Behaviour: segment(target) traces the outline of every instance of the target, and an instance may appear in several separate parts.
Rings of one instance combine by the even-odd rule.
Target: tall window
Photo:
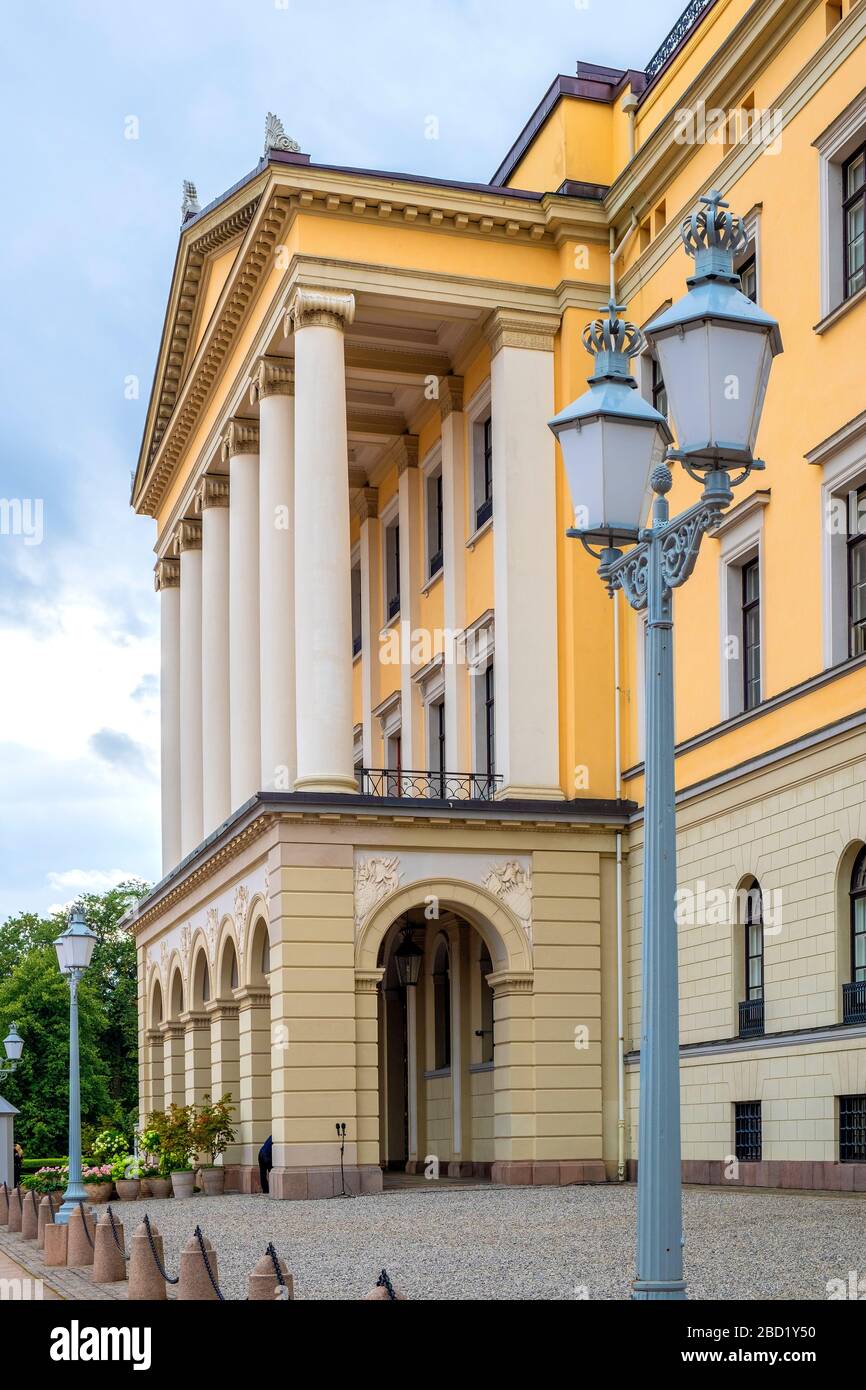
[[[451,1008],[450,985],[450,964],[448,948],[444,941],[440,941],[434,958],[433,981],[434,1005],[434,1066],[437,1071],[451,1067]]]
[[[762,1000],[764,992],[764,933],[762,895],[760,886],[756,883],[748,890],[746,902],[745,931],[745,971],[746,997],[748,1001]]]
[[[432,577],[442,569],[443,561],[444,528],[443,519],[443,484],[441,469],[427,479],[428,568],[428,577]]]
[[[753,253],[738,267],[741,283],[741,293],[757,304],[757,272],[756,257]]]
[[[351,576],[351,606],[352,628],[352,644],[353,656],[360,653],[362,645],[362,623],[361,616],[362,612],[361,589],[361,567],[359,563],[352,567]]]
[[[760,1162],[762,1157],[762,1118],[760,1101],[735,1102],[735,1157],[742,1162]]]
[[[493,1062],[494,1048],[494,995],[486,977],[492,973],[493,967],[489,951],[486,945],[482,944],[479,959],[480,983],[480,1012],[481,1062],[486,1064]]]
[[[654,408],[667,418],[668,412],[668,396],[658,360],[654,356],[651,360],[651,402]]]
[[[387,737],[385,750],[386,754],[386,764],[389,775],[387,779],[389,796],[398,797],[402,795],[402,742],[400,732],[396,732]]]
[[[866,1162],[866,1094],[839,1096],[839,1122],[840,1162]]]
[[[863,258],[866,245],[866,143],[844,162],[842,173],[844,259],[844,297],[848,298],[862,288],[866,282],[866,263]]]
[[[853,983],[866,982],[866,846],[857,857],[852,874],[851,889],[851,978]]]
[[[395,520],[387,527],[385,536],[386,592],[387,620],[393,619],[400,611],[401,600],[400,589],[400,543],[399,522]]]
[[[866,653],[866,532],[860,518],[866,517],[866,485],[858,490],[853,509],[855,514],[849,518],[848,531],[848,607],[849,629],[849,654],[853,657]]]
[[[484,771],[488,779],[492,779],[495,774],[495,694],[494,665],[490,661],[484,673],[485,761]]]
[[[480,528],[492,515],[493,505],[493,451],[492,418],[488,418],[480,427],[479,453],[477,474],[476,505],[476,527]]]
[[[446,728],[444,699],[428,706],[430,756],[431,764],[431,793],[441,798],[445,798],[446,788]]]
[[[754,709],[761,701],[761,653],[760,630],[760,561],[756,558],[742,567],[742,609],[744,710]]]

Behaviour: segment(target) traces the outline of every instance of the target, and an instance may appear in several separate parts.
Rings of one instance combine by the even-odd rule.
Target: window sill
[[[440,567],[435,573],[431,575],[428,579],[422,586],[420,590],[421,595],[426,597],[429,593],[444,577],[444,567]]]
[[[466,542],[466,549],[472,551],[486,532],[492,529],[494,518],[492,516],[480,526]]]
[[[423,1080],[450,1079],[451,1075],[451,1066],[446,1068],[424,1071],[423,1076]]]
[[[813,331],[820,336],[827,331],[850,311],[866,300],[866,285],[854,294],[840,303],[815,325],[813,327]]]
[[[387,633],[390,630],[399,626],[401,618],[401,613],[399,610],[396,614],[388,620],[380,630],[380,635]]]
[[[361,660],[363,653],[363,648],[358,649],[360,650],[353,652],[353,666]]]
[[[489,1062],[475,1063],[470,1064],[468,1070],[470,1074],[488,1073],[495,1071],[495,1063],[492,1061]]]

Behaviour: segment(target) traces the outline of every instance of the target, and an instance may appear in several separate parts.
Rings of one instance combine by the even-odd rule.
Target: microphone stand
[[[341,1192],[336,1195],[342,1198],[353,1198],[355,1195],[348,1191],[345,1184],[344,1157],[345,1143],[347,1127],[345,1122],[336,1122],[336,1129],[337,1135],[340,1141]]]

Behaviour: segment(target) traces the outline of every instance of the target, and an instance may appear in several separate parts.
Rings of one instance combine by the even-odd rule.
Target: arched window
[[[851,882],[851,959],[852,983],[866,982],[866,846],[860,851],[853,868]]]
[[[437,947],[434,959],[433,980],[434,1024],[434,1065],[436,1070],[445,1070],[451,1065],[451,1000],[450,963],[447,943],[442,939]]]
[[[762,895],[760,887],[756,882],[747,891],[745,921],[745,979],[747,1000],[762,1000],[764,993],[764,932]]]
[[[268,932],[265,931],[263,937],[261,963],[261,971],[264,976],[268,976],[271,970],[270,951],[270,944]]]
[[[480,983],[481,1047],[481,1063],[489,1063],[493,1062],[494,1046],[494,1012],[493,1007],[494,995],[487,979],[493,968],[489,951],[486,944],[482,944],[479,957]]]

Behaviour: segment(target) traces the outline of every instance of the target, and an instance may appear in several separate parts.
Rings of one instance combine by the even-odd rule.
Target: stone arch
[[[355,967],[358,972],[370,973],[377,971],[380,948],[385,935],[396,919],[414,908],[425,907],[431,898],[437,899],[442,909],[455,911],[474,927],[488,947],[495,974],[502,972],[517,972],[532,975],[532,960],[530,946],[523,928],[508,908],[485,889],[453,879],[431,879],[405,886],[388,895],[377,905],[357,933]]]
[[[263,919],[267,929],[269,918],[269,911],[267,902],[263,894],[259,891],[252,898],[246,911],[240,954],[244,982],[248,985],[253,982],[253,977],[251,959],[251,950],[253,939],[258,927],[259,921]]]
[[[263,900],[259,899],[257,909],[255,905],[251,908],[246,960],[246,981],[249,986],[255,988],[268,988],[271,965],[270,955],[271,949],[269,926],[267,917],[263,910]]]
[[[835,1004],[837,1021],[841,1023],[843,1016],[843,986],[852,980],[851,942],[851,883],[854,866],[864,846],[864,840],[858,837],[850,840],[840,854],[836,868],[834,902],[834,931],[837,987]]]
[[[168,973],[169,983],[167,997],[166,1022],[177,1022],[186,1008],[183,973],[179,955],[175,952],[169,964]]]
[[[232,998],[233,990],[239,987],[241,982],[240,961],[235,925],[233,919],[227,915],[221,921],[216,952],[215,989],[219,998],[228,1000]]]
[[[202,932],[197,932],[193,940],[190,952],[189,1002],[191,1010],[201,1010],[214,996],[213,984],[206,940]]]
[[[154,967],[150,973],[149,996],[149,1002],[146,1016],[149,1021],[149,1027],[157,1030],[164,1020],[165,1008],[164,1010],[162,985],[158,969]]]

